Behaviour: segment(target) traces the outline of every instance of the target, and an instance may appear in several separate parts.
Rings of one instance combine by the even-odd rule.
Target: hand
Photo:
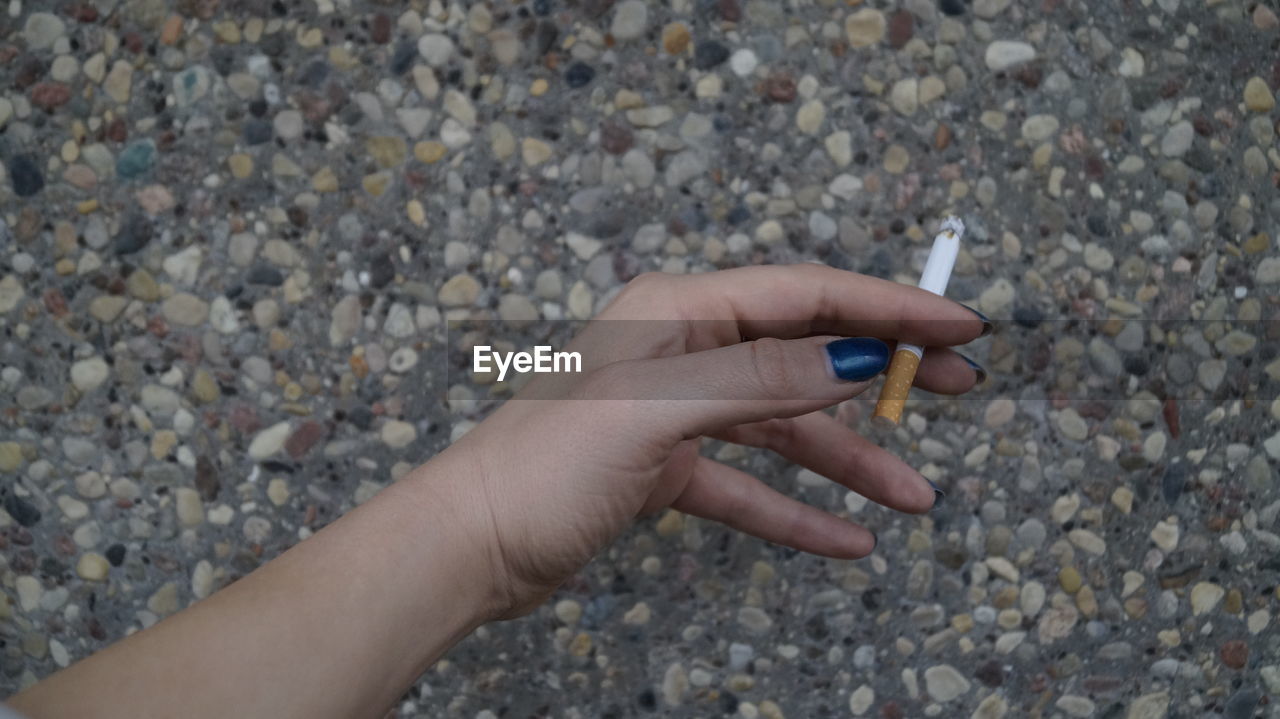
[[[567,349],[582,353],[584,374],[542,376],[445,452],[263,567],[187,609],[59,672],[12,698],[12,706],[34,717],[131,716],[379,716],[448,648],[486,620],[520,614],[536,606],[640,514],[671,506],[801,550],[846,559],[871,553],[876,541],[867,530],[783,496],[743,473],[698,455],[703,435],[768,448],[886,506],[909,512],[928,511],[935,492],[919,474],[820,410],[860,393],[888,361],[887,338],[930,347],[916,377],[922,388],[945,393],[965,392],[977,379],[969,362],[944,347],[975,339],[985,322],[958,304],[914,288],[814,265],[741,269],[692,277],[648,275],[633,282]]]
[[[582,354],[583,374],[541,376],[443,454],[422,468],[435,482],[449,476],[470,517],[481,517],[477,542],[487,548],[497,617],[515,616],[533,609],[637,517],[669,506],[811,554],[852,559],[872,553],[877,539],[866,529],[778,493],[748,474],[698,455],[702,436],[769,449],[885,506],[914,514],[930,510],[936,491],[918,472],[821,410],[858,395],[887,364],[894,339],[930,347],[918,372],[919,387],[948,395],[967,391],[979,380],[972,363],[945,347],[969,342],[984,333],[985,321],[963,305],[912,287],[816,265],[744,268],[696,276],[644,275],[633,281],[566,349]]]

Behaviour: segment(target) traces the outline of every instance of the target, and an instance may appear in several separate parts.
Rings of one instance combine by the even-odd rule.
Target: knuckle
[[[598,318],[623,319],[633,317],[651,316],[658,304],[665,300],[669,292],[670,277],[659,272],[647,272],[632,279],[618,291],[599,314]]]
[[[755,377],[766,397],[773,399],[785,399],[797,396],[801,385],[798,371],[789,360],[785,342],[776,338],[762,338],[753,341],[749,344],[752,367]]]
[[[641,300],[658,296],[661,287],[666,284],[667,277],[659,272],[646,272],[637,276],[626,284],[618,296],[618,301],[633,300]]]
[[[797,438],[796,426],[794,421],[790,419],[774,418],[767,421],[764,429],[765,449],[778,452],[791,446]]]

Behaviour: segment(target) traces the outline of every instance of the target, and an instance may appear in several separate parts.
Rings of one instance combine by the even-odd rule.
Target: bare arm
[[[487,527],[487,517],[470,516],[457,488],[466,483],[466,476],[442,476],[451,467],[446,453],[253,573],[207,599],[52,676],[13,698],[10,706],[30,717],[270,717],[379,716],[449,647],[489,618],[494,610],[484,548],[475,529]]]
[[[532,399],[508,402],[445,452],[337,522],[213,597],[51,677],[14,699],[14,706],[34,717],[378,717],[449,647],[483,622],[532,610],[638,516],[669,506],[814,554],[850,560],[875,552],[876,537],[864,527],[786,496],[739,470],[699,456],[702,435],[768,448],[888,507],[919,514],[933,507],[938,491],[916,471],[821,410],[860,394],[887,365],[890,348],[877,337],[894,337],[932,348],[921,363],[918,384],[936,392],[961,393],[979,381],[972,363],[945,347],[978,338],[986,323],[958,304],[921,290],[817,266],[738,269],[699,277],[649,277],[618,297],[603,317],[666,319],[664,323],[597,323],[574,342],[590,365],[585,373]],[[686,324],[687,316],[716,320]]]

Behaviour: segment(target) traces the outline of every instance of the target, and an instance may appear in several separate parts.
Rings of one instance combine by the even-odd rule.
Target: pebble
[[[418,54],[432,67],[442,67],[449,61],[454,51],[454,44],[448,36],[437,33],[428,33],[419,38],[417,45]]]
[[[737,617],[737,622],[753,633],[761,634],[768,631],[773,623],[772,619],[762,611],[755,607],[743,607],[738,610]]]
[[[1027,118],[1020,129],[1024,139],[1034,142],[1039,142],[1049,139],[1058,131],[1060,124],[1056,116],[1045,114],[1038,114]]]
[[[708,39],[697,42],[694,48],[694,55],[693,64],[696,69],[705,71],[714,68],[728,60],[730,53],[729,49],[715,40]]]
[[[989,44],[985,53],[985,63],[988,69],[994,72],[1000,72],[1028,62],[1036,58],[1036,50],[1030,45],[1021,41],[998,40]]]
[[[110,565],[107,559],[99,553],[87,552],[78,559],[76,566],[76,572],[78,576],[87,581],[105,581],[108,576]]]
[[[686,23],[675,21],[664,26],[661,37],[662,45],[665,52],[672,55],[680,55],[686,52],[691,42],[691,34]]]
[[[1266,82],[1262,78],[1254,76],[1247,81],[1244,88],[1244,104],[1249,111],[1261,113],[1268,113],[1276,106],[1275,96]]]
[[[123,150],[117,159],[115,168],[117,175],[124,179],[136,179],[150,170],[155,161],[156,147],[152,140],[147,139],[132,143]]]
[[[250,458],[259,461],[270,458],[281,450],[290,433],[290,425],[288,421],[277,423],[259,432],[252,440],[247,450]]]
[[[557,619],[562,623],[568,626],[575,626],[581,618],[583,613],[582,605],[577,601],[570,599],[564,599],[555,603],[554,608],[554,613]]]
[[[84,393],[90,392],[102,385],[110,375],[110,368],[101,357],[93,357],[74,363],[71,368],[71,380],[76,389]]]
[[[45,180],[40,168],[33,157],[27,154],[18,154],[11,157],[6,165],[14,194],[20,197],[32,197],[41,191],[45,185]]]
[[[731,70],[740,77],[746,77],[752,74],[759,64],[758,56],[750,48],[743,48],[733,53],[730,58],[729,62]]]
[[[592,82],[595,77],[596,72],[593,67],[583,62],[575,62],[570,65],[566,71],[564,77],[566,85],[572,89],[581,88]]]
[[[1190,595],[1190,601],[1193,615],[1198,616],[1211,612],[1227,593],[1221,586],[1210,582],[1200,582],[1193,586]]]
[[[849,701],[849,710],[855,716],[861,716],[865,715],[875,701],[875,693],[872,688],[864,684],[850,694]]]
[[[1160,692],[1141,696],[1131,703],[1125,719],[1164,719],[1170,703],[1169,693]]]
[[[188,327],[194,327],[203,323],[209,317],[209,305],[204,300],[189,293],[177,293],[163,301],[161,307],[166,319],[173,324]]]
[[[677,662],[668,666],[664,674],[661,689],[664,702],[668,706],[678,706],[682,703],[684,693],[688,691],[689,685],[688,675],[681,663]]]
[[[971,684],[955,668],[948,664],[942,664],[927,668],[924,673],[926,689],[933,699],[940,702],[947,702],[955,699],[969,691]]]
[[[174,582],[167,582],[154,592],[148,599],[146,603],[147,609],[159,616],[163,617],[176,612],[178,608],[178,585]]]
[[[885,36],[887,29],[887,20],[881,11],[873,8],[863,8],[849,15],[845,21],[845,31],[847,40],[852,48],[863,48],[878,44]]]
[[[551,146],[541,140],[534,138],[526,138],[522,140],[521,149],[522,158],[525,164],[531,167],[537,166],[542,164],[551,158],[553,153]]]
[[[57,40],[63,37],[66,31],[65,23],[56,14],[45,12],[33,12],[27,18],[22,31],[22,37],[29,51],[41,51],[51,48]]]
[[[648,19],[648,5],[642,0],[625,0],[616,6],[615,12],[610,30],[615,39],[622,41],[627,41],[637,39],[643,36],[647,27]]]
[[[894,109],[901,114],[908,116],[912,115],[918,110],[919,83],[914,77],[895,82],[890,94],[890,102]]]
[[[198,492],[189,488],[178,488],[175,492],[175,510],[180,526],[188,528],[198,526],[204,522],[204,511],[202,502]]]
[[[1055,422],[1060,433],[1068,439],[1075,441],[1084,441],[1088,436],[1088,426],[1085,420],[1072,408],[1067,408],[1057,414]]]
[[[1191,147],[1196,133],[1191,123],[1187,121],[1182,121],[1172,126],[1164,135],[1161,142],[1161,153],[1168,157],[1182,157]]]
[[[389,420],[383,426],[380,433],[381,439],[384,444],[393,449],[400,449],[406,447],[417,439],[416,428],[410,423],[397,420]]]
[[[1012,4],[1012,0],[974,0],[973,7],[974,14],[983,19],[990,19],[994,18],[1005,10]]]

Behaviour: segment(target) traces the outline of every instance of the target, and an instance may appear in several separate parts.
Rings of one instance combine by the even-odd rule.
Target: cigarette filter
[[[873,422],[880,426],[893,427],[900,422],[905,403],[924,352],[923,347],[899,342],[889,365],[887,376],[876,406]],[[964,231],[964,225],[958,217],[948,216],[942,223],[939,232],[936,236],[918,286],[940,296],[944,294],[958,254],[960,240]]]

